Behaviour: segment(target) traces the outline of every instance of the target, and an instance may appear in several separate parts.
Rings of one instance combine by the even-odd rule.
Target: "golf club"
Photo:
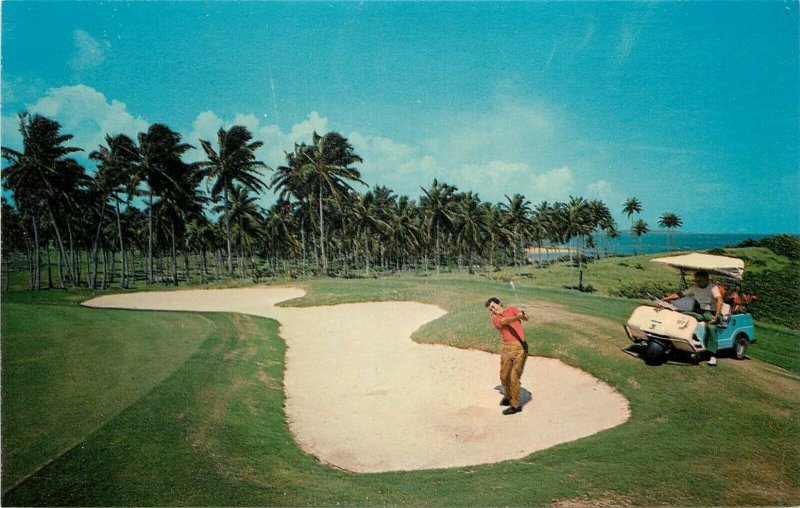
[[[527,314],[527,313],[526,309],[522,306],[519,300],[518,294],[514,283],[513,280],[508,281],[514,292],[515,296],[515,300],[517,300],[516,306],[524,313],[522,314]]]

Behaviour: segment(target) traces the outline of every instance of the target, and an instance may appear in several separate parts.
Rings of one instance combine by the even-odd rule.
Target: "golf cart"
[[[655,306],[640,306],[635,309],[624,327],[629,338],[634,344],[644,348],[644,357],[649,364],[663,363],[669,356],[678,353],[688,354],[693,362],[699,361],[700,355],[706,351],[706,323],[700,322],[694,317],[684,313],[695,311],[696,301],[690,297],[684,297],[671,302],[657,301]],[[731,350],[736,359],[744,359],[747,345],[755,341],[752,315],[742,312],[732,314],[730,304],[724,303],[717,328],[717,348],[719,352]],[[727,257],[693,253],[684,255],[653,259],[652,262],[662,263],[680,270],[685,285],[685,273],[703,270],[720,277],[741,281],[744,265],[743,260]]]

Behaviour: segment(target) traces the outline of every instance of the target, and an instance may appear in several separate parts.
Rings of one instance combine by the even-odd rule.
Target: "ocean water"
[[[679,251],[684,252],[699,251],[716,248],[732,247],[749,238],[757,240],[771,235],[759,234],[725,234],[703,233],[688,233],[676,232],[669,235],[664,231],[653,231],[639,238],[634,239],[636,245],[632,244],[630,231],[624,231],[619,238],[613,239],[608,238],[604,235],[597,235],[595,242],[601,256],[620,254],[648,254]],[[556,259],[566,254],[563,253],[537,253],[528,255],[531,261]],[[595,249],[589,249],[589,255],[594,255]]]
[[[662,231],[654,231],[635,239],[636,245],[636,252],[642,254],[676,251],[693,251],[717,248],[732,247],[749,238],[757,240],[771,235],[759,234],[724,234],[702,233],[687,233],[675,232],[671,236]],[[620,237],[612,240],[603,236],[596,239],[597,245],[601,247],[608,246],[608,250],[614,253],[625,254],[631,254],[635,251],[631,241],[631,233],[622,231]]]

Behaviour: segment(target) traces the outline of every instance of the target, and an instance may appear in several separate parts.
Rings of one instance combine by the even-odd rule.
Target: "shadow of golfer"
[[[521,386],[520,391],[520,405],[523,406],[532,401],[532,393],[528,390]],[[495,389],[503,398],[505,395],[502,385],[496,385]]]

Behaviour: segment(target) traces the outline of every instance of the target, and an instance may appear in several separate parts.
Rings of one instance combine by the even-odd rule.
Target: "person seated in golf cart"
[[[709,273],[704,270],[699,270],[694,273],[693,284],[680,293],[674,293],[664,297],[663,301],[667,302],[684,297],[692,297],[696,302],[698,312],[686,312],[700,321],[705,321],[707,331],[705,347],[712,355],[707,364],[716,366],[717,340],[717,324],[720,319],[723,306],[723,298],[720,289],[714,284],[710,283]]]

